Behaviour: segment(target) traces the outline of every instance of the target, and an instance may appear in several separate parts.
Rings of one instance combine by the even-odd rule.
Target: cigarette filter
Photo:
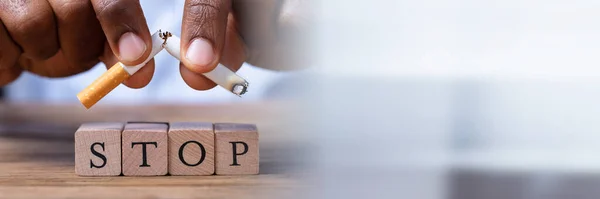
[[[98,102],[101,99],[120,84],[124,81],[128,79],[130,75],[124,68],[120,62],[112,66],[108,71],[103,74],[98,78],[91,84],[79,93],[77,96],[80,102],[88,109]]]
[[[160,30],[152,35],[152,49],[151,53],[145,61],[138,65],[132,66],[126,66],[120,62],[117,63],[111,67],[111,68],[98,78],[90,85],[80,92],[77,96],[80,101],[85,107],[89,109],[91,107],[115,88],[128,78],[135,73],[148,62],[158,53],[163,49],[163,40],[160,35]]]

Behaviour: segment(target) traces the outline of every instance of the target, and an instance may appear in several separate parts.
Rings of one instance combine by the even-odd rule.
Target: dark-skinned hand
[[[64,77],[84,72],[100,62],[104,62],[108,68],[119,61],[127,65],[135,65],[144,61],[150,55],[151,37],[139,0],[2,0],[0,4],[0,87],[13,81],[24,71],[47,77]],[[185,82],[192,88],[199,90],[209,89],[217,85],[202,75],[221,63],[236,72],[245,61],[263,68],[276,69],[295,68],[298,58],[293,50],[293,42],[289,42],[292,37],[281,34],[293,32],[299,28],[280,19],[282,0],[186,0],[184,8],[182,23],[180,73]],[[151,81],[154,70],[154,61],[152,60],[123,84],[133,88],[140,88],[145,86]]]

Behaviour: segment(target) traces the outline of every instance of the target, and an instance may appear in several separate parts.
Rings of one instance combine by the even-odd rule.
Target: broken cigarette
[[[127,79],[145,65],[157,54],[163,49],[163,41],[160,30],[151,36],[152,40],[152,49],[151,53],[145,61],[140,64],[133,66],[127,66],[119,62],[114,65],[107,71],[86,88],[80,92],[77,96],[80,102],[88,109],[95,104],[120,84]]]
[[[228,68],[221,64],[218,64],[212,71],[202,74],[206,77],[220,86],[239,96],[240,96],[247,92],[247,90],[249,83],[244,79]],[[160,35],[164,40],[164,49],[170,54],[177,59],[181,61],[180,52],[180,38],[167,31]]]
[[[131,66],[127,66],[119,62],[114,65],[107,71],[86,88],[80,92],[77,96],[81,103],[88,109],[90,108],[120,84],[134,74],[164,48],[173,56],[179,60],[181,60],[180,55],[180,40],[177,36],[173,35],[169,32],[161,32],[160,30],[152,35],[152,49],[151,53],[147,59],[139,65]],[[235,94],[240,96],[247,92],[247,90],[249,83],[222,64],[218,64],[216,68],[209,72],[202,74],[217,84]]]

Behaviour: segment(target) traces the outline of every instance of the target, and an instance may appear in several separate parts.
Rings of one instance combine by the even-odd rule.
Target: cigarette
[[[78,92],[77,97],[82,104],[88,109],[90,108],[115,88],[128,78],[135,73],[146,64],[157,54],[163,49],[163,43],[164,41],[161,37],[161,32],[160,30],[152,35],[152,49],[151,53],[145,61],[140,64],[133,66],[127,66],[119,62],[114,65],[107,71],[98,78],[91,84],[79,93]]]
[[[77,95],[80,102],[88,109],[94,105],[105,96],[124,81],[134,74],[164,48],[174,57],[181,61],[180,54],[180,38],[168,32],[163,32],[160,30],[152,35],[152,49],[151,53],[147,59],[139,65],[131,66],[127,66],[119,62],[114,65],[107,71]],[[209,72],[202,74],[217,84],[235,94],[238,96],[245,94],[249,85],[247,81],[223,65],[219,63],[216,68]]]
[[[239,76],[228,68],[221,64],[218,64],[215,69],[209,72],[202,74],[206,77],[220,86],[239,96],[246,94],[249,84],[246,80]],[[181,61],[180,52],[180,38],[167,31],[160,35],[164,40],[163,46],[167,52],[180,61]]]

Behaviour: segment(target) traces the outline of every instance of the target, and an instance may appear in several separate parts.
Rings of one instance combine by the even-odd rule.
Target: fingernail
[[[212,63],[215,57],[211,43],[204,39],[198,38],[200,39],[194,39],[188,48],[186,55],[186,59],[192,64],[198,66],[205,66]]]
[[[119,53],[120,53],[119,57],[121,61],[130,62],[136,61],[137,60],[143,55],[147,48],[146,44],[145,43],[140,37],[133,33],[129,32],[124,34],[123,34],[120,39],[118,44],[119,46]]]

